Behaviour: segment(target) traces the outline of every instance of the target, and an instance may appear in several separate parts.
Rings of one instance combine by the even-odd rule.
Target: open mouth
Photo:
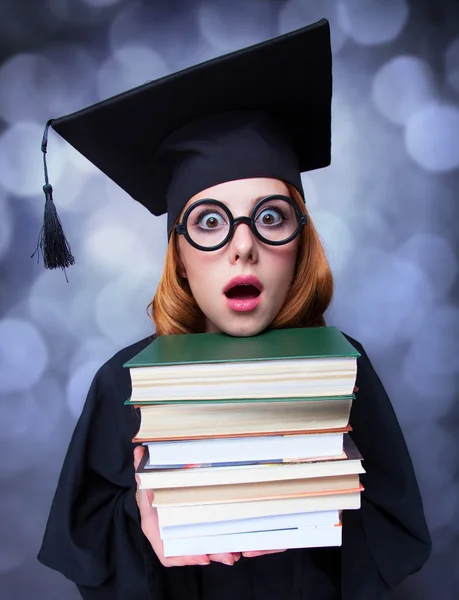
[[[244,300],[248,300],[256,298],[260,295],[261,291],[254,286],[249,284],[250,285],[237,285],[231,288],[225,292],[226,297],[230,299]]]

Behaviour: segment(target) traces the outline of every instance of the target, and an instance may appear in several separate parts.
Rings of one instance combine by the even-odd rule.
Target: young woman
[[[333,292],[332,276],[320,242],[306,208],[300,172],[329,164],[331,71],[328,23],[323,22],[142,87],[53,123],[53,127],[154,214],[168,213],[169,242],[163,275],[151,306],[157,335],[221,331],[234,336],[252,336],[268,328],[321,326]],[[164,558],[151,492],[136,488],[133,460],[137,466],[143,451],[131,442],[139,427],[138,415],[123,403],[131,391],[129,372],[121,366],[152,341],[152,336],[119,352],[100,369],[95,378],[69,448],[54,499],[39,559],[76,583],[83,599],[194,600],[269,600],[277,598],[327,600],[376,600],[422,566],[430,553],[430,540],[411,460],[391,404],[361,344],[349,338],[359,352],[356,395],[351,414],[352,436],[365,461],[361,509],[343,513],[343,547]],[[169,119],[166,132],[160,119],[148,116],[162,111]],[[197,95],[193,110],[182,101]],[[171,98],[181,98],[175,110]],[[295,55],[302,67],[291,65]]]

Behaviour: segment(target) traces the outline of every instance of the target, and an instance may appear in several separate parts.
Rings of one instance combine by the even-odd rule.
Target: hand
[[[137,486],[136,499],[140,514],[142,531],[149,541],[155,553],[163,566],[168,567],[194,565],[208,565],[211,561],[218,562],[228,565],[232,565],[240,559],[240,553],[232,553],[170,557],[165,557],[163,543],[160,537],[157,510],[152,504],[154,498],[154,494],[153,490],[139,489],[139,481],[136,475]],[[144,446],[137,446],[134,450],[134,469],[136,470],[145,451]]]

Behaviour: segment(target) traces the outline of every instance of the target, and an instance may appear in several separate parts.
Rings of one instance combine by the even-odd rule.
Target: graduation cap
[[[75,263],[54,206],[46,167],[47,133],[50,126],[133,198],[155,215],[168,214],[167,228],[169,237],[174,223],[188,200],[202,190],[226,181],[255,177],[277,178],[295,186],[304,197],[300,173],[330,165],[332,73],[329,22],[323,19],[316,23],[266,41],[199,64],[142,85],[66,116],[48,121],[42,143],[45,171],[45,217],[37,248],[42,250],[46,268],[64,268]]]

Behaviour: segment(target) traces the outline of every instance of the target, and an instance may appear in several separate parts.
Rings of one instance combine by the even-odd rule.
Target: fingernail
[[[211,564],[208,562],[203,562],[198,564],[201,566],[205,566]]]
[[[223,564],[230,566],[233,566],[234,562],[230,560],[225,560],[227,561],[223,561]]]

